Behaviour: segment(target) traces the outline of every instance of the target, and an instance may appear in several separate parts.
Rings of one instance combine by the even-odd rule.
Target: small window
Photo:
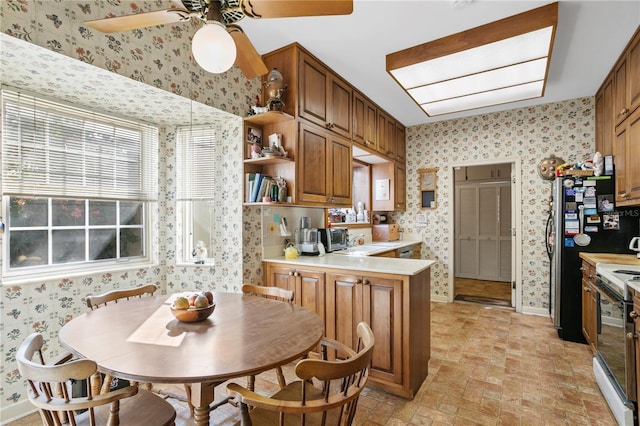
[[[145,243],[144,203],[139,202],[82,200],[74,199],[9,197],[9,269],[46,267],[56,265],[83,263],[99,261],[138,258],[145,256]]]
[[[150,257],[148,248],[150,233],[149,205],[157,200],[157,172],[158,128],[148,125],[81,109],[27,94],[2,90],[2,194],[7,226],[4,247],[5,259],[3,273],[5,277],[37,276],[44,277],[68,270],[90,272],[124,261],[148,262]]]
[[[178,214],[182,221],[182,226],[177,229],[183,234],[177,238],[181,243],[177,250],[177,258],[181,263],[214,264],[212,249],[215,245],[214,240],[215,195],[217,190],[215,163],[216,165],[217,133],[216,127],[212,125],[203,126],[186,126],[177,128],[176,155],[177,189],[176,195]]]

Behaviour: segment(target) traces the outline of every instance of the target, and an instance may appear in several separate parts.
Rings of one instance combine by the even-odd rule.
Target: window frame
[[[33,99],[34,108],[33,117],[40,113],[35,106],[37,102],[41,102],[56,115],[68,114],[73,119],[76,112],[86,120],[89,126],[93,125],[91,120],[94,116],[98,126],[113,122],[114,133],[120,129],[136,129],[140,134],[140,139],[134,146],[140,153],[135,169],[140,176],[140,187],[123,186],[120,197],[117,192],[107,191],[107,195],[102,197],[88,196],[81,192],[65,193],[66,186],[61,186],[61,193],[56,194],[55,189],[47,188],[40,193],[31,182],[16,190],[15,181],[11,186],[7,186],[5,176],[5,159],[2,164],[3,171],[2,190],[2,218],[9,218],[9,199],[18,197],[47,199],[47,225],[37,228],[48,230],[47,261],[45,265],[11,268],[10,257],[10,243],[11,223],[7,220],[5,232],[2,238],[2,252],[5,259],[2,263],[2,283],[8,283],[46,280],[79,275],[95,274],[135,268],[147,267],[157,262],[153,248],[158,194],[158,176],[159,126],[127,119],[66,104],[62,102],[4,87],[1,93],[2,114],[3,156],[5,158],[5,149],[19,149],[24,142],[21,135],[5,148],[5,129],[7,125],[5,117],[5,103],[14,104],[22,96],[28,99]],[[83,200],[87,209],[90,201],[115,201],[118,207],[120,202],[142,203],[141,229],[143,234],[141,243],[143,255],[124,258],[120,258],[120,249],[118,245],[115,259],[86,260],[66,263],[53,263],[52,259],[55,254],[52,250],[52,231],[62,229],[52,225],[53,199],[74,199]],[[97,229],[95,225],[89,225],[88,216],[84,224],[72,229],[83,229],[85,234],[85,243],[90,243],[89,231]],[[45,138],[49,138],[47,120],[39,121],[34,118],[34,126],[43,125]],[[108,228],[117,231],[125,228],[118,221]],[[45,153],[49,146],[44,139],[37,142]],[[49,169],[47,159],[42,167]],[[85,130],[78,129],[78,135]],[[86,246],[85,253],[90,249]],[[82,158],[88,158],[83,154]]]
[[[219,149],[219,133],[216,126],[211,124],[176,126],[176,212],[179,222],[176,228],[176,265],[195,265],[193,253],[198,238],[194,236],[195,230],[194,220],[195,202],[203,202],[216,204],[215,194],[216,192],[215,173],[217,149]],[[208,241],[204,241],[208,252],[204,265],[215,266],[213,236],[210,229]]]

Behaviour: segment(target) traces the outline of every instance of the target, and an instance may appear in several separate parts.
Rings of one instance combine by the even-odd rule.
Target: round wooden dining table
[[[318,344],[324,333],[323,321],[318,315],[300,306],[251,295],[217,292],[213,294],[217,306],[209,318],[201,322],[183,323],[174,318],[168,306],[173,298],[166,296],[154,296],[117,302],[83,314],[64,325],[59,334],[60,343],[77,356],[94,360],[102,373],[144,383],[174,383],[191,384],[191,402],[194,407],[195,424],[201,426],[209,425],[209,406],[214,400],[214,386],[230,379],[252,375],[292,361],[305,355]]]

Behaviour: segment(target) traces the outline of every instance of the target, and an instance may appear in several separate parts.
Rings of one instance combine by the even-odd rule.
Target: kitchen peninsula
[[[412,398],[427,376],[430,353],[430,268],[436,261],[427,260],[329,254],[325,256],[302,256],[295,259],[286,259],[282,256],[264,259],[264,285],[281,287],[295,291],[295,302],[315,312],[325,321],[325,335],[355,347],[357,343],[356,326],[362,320],[370,324],[376,339],[369,384],[403,397]]]

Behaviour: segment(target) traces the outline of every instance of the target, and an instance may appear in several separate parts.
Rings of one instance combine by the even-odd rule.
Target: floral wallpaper
[[[49,68],[28,71],[43,75],[51,74],[60,67],[53,52],[75,60],[68,76],[40,85],[33,75],[15,79],[22,67],[7,70],[4,55],[23,56],[1,37],[2,82],[77,103],[92,97],[87,106],[100,109],[112,104],[124,114],[162,123],[160,143],[160,199],[157,206],[157,237],[153,249],[159,263],[154,267],[87,276],[62,277],[56,280],[5,285],[0,288],[0,418],[7,419],[27,411],[25,386],[15,366],[15,353],[21,340],[33,331],[43,332],[47,341],[47,355],[53,357],[62,351],[57,342],[57,332],[65,322],[86,311],[82,299],[86,294],[153,283],[159,284],[163,292],[208,286],[219,290],[238,291],[242,281],[262,283],[261,207],[242,206],[242,132],[240,119],[260,89],[260,80],[247,80],[236,66],[222,75],[208,74],[198,67],[190,56],[190,38],[195,31],[195,23],[189,22],[107,35],[89,29],[82,24],[86,20],[165,8],[167,1],[79,0],[1,0],[0,5],[0,32],[43,49],[39,56]],[[594,118],[593,97],[416,126],[407,129],[407,211],[391,215],[409,233],[422,236],[422,256],[438,261],[432,269],[432,295],[435,300],[447,300],[449,232],[451,225],[449,195],[452,189],[444,172],[438,173],[438,209],[422,211],[418,195],[417,169],[437,166],[443,172],[457,163],[518,157],[522,168],[523,312],[543,313],[548,301],[548,263],[543,241],[543,234],[549,185],[538,177],[535,167],[541,159],[552,153],[571,162],[591,157],[594,144]],[[210,118],[219,124],[219,132],[223,135],[216,177],[223,189],[216,203],[219,213],[218,227],[220,250],[214,267],[176,265],[176,241],[180,220],[173,197],[175,189],[174,144],[174,121],[184,122],[196,116]],[[138,98],[135,102],[107,96],[102,91],[113,85]],[[417,227],[415,220],[418,213],[426,213],[429,225],[425,228]],[[194,105],[215,107],[201,113],[187,114]],[[106,72],[97,79],[92,78],[93,73],[81,64]],[[187,101],[183,106],[171,107],[174,96]],[[222,112],[234,114],[235,119],[224,119]],[[73,82],[71,92],[65,92],[66,82]]]
[[[3,84],[73,104],[158,124],[160,128],[159,173],[160,197],[155,209],[156,221],[152,251],[158,262],[149,268],[125,269],[97,275],[62,277],[52,280],[6,283],[0,288],[0,355],[0,418],[4,420],[18,416],[32,408],[26,399],[26,387],[16,368],[15,353],[21,341],[34,330],[44,334],[48,359],[62,353],[57,338],[58,330],[72,318],[85,312],[84,296],[119,288],[131,288],[154,282],[164,292],[209,288],[220,291],[240,291],[243,270],[259,269],[259,258],[251,257],[253,266],[243,266],[242,147],[243,132],[241,117],[261,88],[259,80],[248,81],[236,67],[221,76],[204,72],[190,57],[190,36],[196,30],[191,23],[108,35],[88,30],[81,22],[110,14],[117,15],[162,8],[164,1],[64,1],[2,0],[0,4],[0,61]],[[213,123],[221,140],[215,177],[221,189],[215,202],[217,246],[209,249],[215,257],[215,266],[177,264],[181,220],[175,200],[175,125]]]
[[[593,98],[589,97],[550,104],[415,126],[407,128],[407,212],[392,215],[406,232],[421,235],[423,240],[422,257],[438,261],[432,268],[431,293],[435,300],[445,301],[451,290],[448,285],[449,248],[454,242],[449,240],[449,232],[454,222],[448,195],[453,191],[449,177],[449,170],[456,165],[467,162],[488,161],[500,163],[500,159],[518,157],[521,167],[522,197],[522,300],[523,312],[542,314],[548,308],[549,292],[548,278],[549,264],[544,241],[544,234],[551,184],[537,175],[537,164],[552,153],[568,162],[579,162],[593,157],[595,144],[595,115]],[[438,206],[435,210],[421,210],[419,195],[418,168],[438,168],[437,182]],[[427,216],[428,227],[416,227],[415,216],[421,212]]]

